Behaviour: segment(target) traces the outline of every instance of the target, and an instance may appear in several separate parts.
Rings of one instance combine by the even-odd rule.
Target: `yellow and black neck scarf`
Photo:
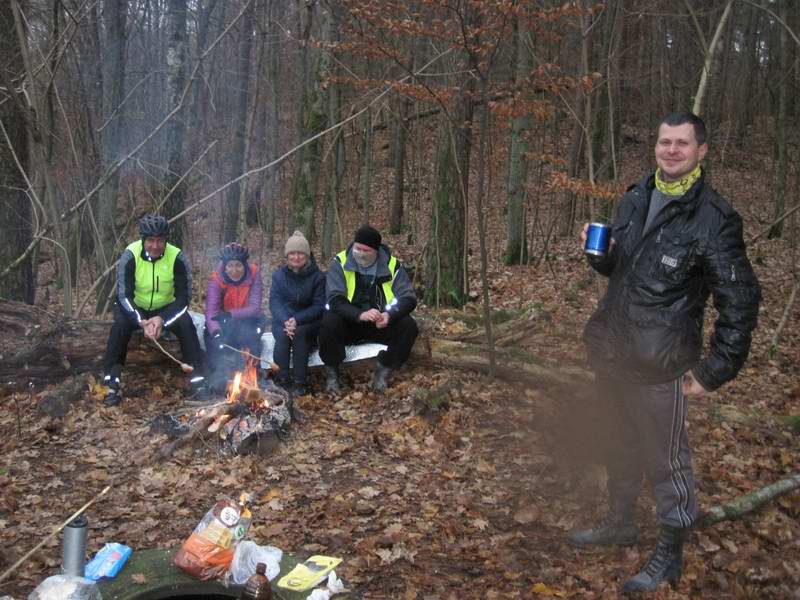
[[[664,181],[661,176],[661,169],[657,168],[655,176],[655,184],[658,190],[666,195],[673,196],[682,196],[691,188],[700,176],[702,167],[698,164],[693,171],[677,181]]]

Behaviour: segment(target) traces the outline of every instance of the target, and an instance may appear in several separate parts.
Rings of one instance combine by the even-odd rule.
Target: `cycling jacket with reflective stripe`
[[[154,260],[145,253],[142,241],[140,240],[129,245],[120,257],[117,267],[117,299],[120,306],[130,318],[139,322],[142,317],[139,309],[159,314],[165,320],[165,325],[169,325],[187,311],[191,292],[191,272],[183,254],[177,247],[167,243],[163,256]]]

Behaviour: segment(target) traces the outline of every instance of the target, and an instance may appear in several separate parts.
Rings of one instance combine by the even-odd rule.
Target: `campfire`
[[[275,448],[286,431],[291,420],[291,399],[288,394],[269,379],[259,385],[256,360],[248,359],[243,370],[236,372],[228,384],[225,400],[198,410],[185,429],[185,433],[162,450],[162,454],[169,455],[177,448],[186,444],[199,437],[207,438],[209,433],[219,438],[220,451],[226,454],[268,454]]]
[[[268,381],[263,389],[259,387],[257,376],[257,363],[251,359],[247,359],[244,371],[236,372],[228,387],[226,402],[237,407],[232,411],[218,417],[207,430],[212,433],[218,430],[223,445],[234,454],[245,454],[255,451],[261,453],[261,446],[268,437],[274,446],[290,421],[289,398],[285,391]]]

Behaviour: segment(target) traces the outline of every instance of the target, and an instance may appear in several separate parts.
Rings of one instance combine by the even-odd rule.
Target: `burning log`
[[[270,382],[260,388],[257,380],[256,361],[249,360],[243,372],[238,372],[230,383],[226,400],[200,410],[188,433],[164,445],[159,452],[159,457],[163,459],[171,456],[176,450],[190,444],[195,440],[217,435],[221,452],[236,454],[254,454],[267,455],[275,449],[291,420],[291,399],[287,393]]]
[[[187,434],[172,441],[164,445],[159,452],[159,457],[162,459],[170,458],[176,450],[189,444],[195,440],[204,437],[207,432],[207,428],[220,416],[234,413],[239,408],[237,404],[226,402],[221,402],[201,411],[199,418],[193,425]]]

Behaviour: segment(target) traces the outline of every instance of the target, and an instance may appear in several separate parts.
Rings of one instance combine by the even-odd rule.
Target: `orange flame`
[[[227,399],[228,403],[244,402],[248,404],[252,404],[254,408],[266,409],[270,405],[259,391],[257,377],[257,364],[256,360],[247,358],[244,371],[236,372],[233,381],[229,383]]]
[[[228,403],[234,403],[238,402],[241,391],[242,372],[236,372],[233,381],[229,384],[229,388],[227,398]]]

